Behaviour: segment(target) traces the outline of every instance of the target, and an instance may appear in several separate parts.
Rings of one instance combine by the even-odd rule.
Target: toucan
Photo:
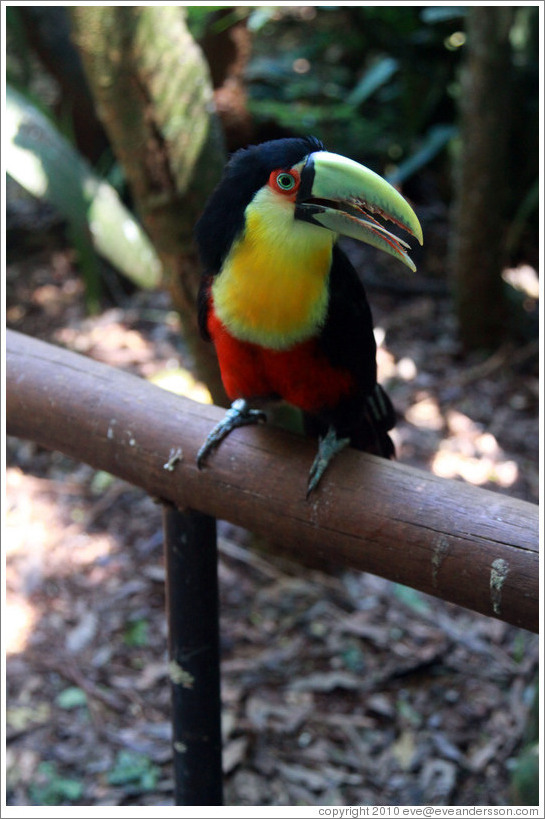
[[[407,252],[409,245],[384,227],[384,219],[407,231],[422,244],[422,229],[412,208],[396,189],[375,172],[346,157],[327,151],[315,136],[273,140],[241,149],[233,153],[194,230],[203,270],[198,299],[199,325],[203,336],[214,343],[225,389],[232,406],[206,439],[196,458],[200,469],[210,452],[235,428],[264,420],[263,403],[280,399],[302,410],[307,431],[319,438],[318,451],[308,476],[307,497],[317,486],[332,457],[347,445],[388,458],[394,457],[394,446],[388,433],[395,424],[395,413],[388,395],[377,382],[376,347],[371,312],[363,286],[352,264],[336,242],[340,235],[356,238],[388,253],[415,271]]]

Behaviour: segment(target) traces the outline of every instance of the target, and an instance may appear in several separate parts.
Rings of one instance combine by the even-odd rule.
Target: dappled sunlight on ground
[[[539,482],[537,467],[538,441],[537,413],[539,389],[535,364],[526,364],[537,359],[537,346],[533,340],[518,348],[508,344],[487,357],[465,358],[458,353],[458,346],[452,332],[452,316],[444,311],[444,303],[433,304],[431,299],[418,299],[402,303],[395,314],[375,310],[380,322],[376,329],[378,377],[390,394],[398,415],[398,422],[392,434],[399,460],[418,467],[425,463],[434,474],[447,479],[460,479],[472,484],[537,501]],[[512,272],[520,286],[521,280],[532,293],[533,269],[522,268]]]
[[[211,396],[205,385],[197,380],[188,369],[180,366],[179,358],[171,348],[170,356],[163,361],[158,359],[156,345],[140,330],[127,327],[126,317],[122,310],[113,309],[104,312],[99,318],[85,322],[83,327],[61,327],[54,336],[57,341],[73,350],[113,366],[131,370],[148,379],[157,386],[201,403],[212,403]],[[165,326],[179,330],[179,318],[171,311],[165,317]]]
[[[57,574],[92,563],[108,555],[112,544],[103,537],[92,537],[87,532],[97,508],[90,516],[85,510],[85,489],[81,483],[43,478],[27,475],[17,468],[9,467],[6,472],[6,485],[9,501],[9,506],[6,517],[6,554],[9,561],[18,562],[19,581],[31,591],[42,582],[44,576],[52,570]],[[68,538],[72,547],[67,555],[61,543]]]
[[[539,279],[537,271],[528,264],[522,264],[515,268],[507,268],[503,271],[502,276],[503,280],[510,284],[514,288],[524,293],[532,299],[537,300],[539,297]]]
[[[405,419],[410,423],[417,427],[439,431],[443,429],[444,423],[436,398],[430,394],[425,394],[418,397],[415,403],[410,406],[405,413]]]
[[[26,599],[12,593],[7,601],[3,612],[4,624],[4,645],[7,656],[8,655],[24,651],[33,628],[37,619],[37,614],[34,607],[28,603]]]
[[[432,471],[437,475],[444,478],[454,478],[459,477],[466,481],[475,485],[484,485],[491,482],[505,488],[512,486],[518,478],[518,469],[515,461],[496,461],[487,456],[472,458],[459,453],[442,450],[434,456],[432,463]]]
[[[41,618],[46,616],[42,608],[41,591],[51,578],[59,579],[90,568],[95,580],[99,583],[105,573],[101,565],[107,563],[112,547],[112,539],[104,534],[91,534],[87,531],[92,522],[92,516],[84,510],[85,488],[81,483],[43,478],[24,474],[19,468],[9,467],[6,472],[6,484],[8,507],[5,519],[6,587],[5,633],[7,653],[11,654],[23,651],[35,633]]]
[[[449,410],[446,415],[447,437],[442,440],[438,451],[433,458],[431,466],[433,472],[440,477],[449,478],[459,477],[475,485],[482,485],[492,483],[504,488],[512,486],[520,476],[517,464],[514,460],[507,458],[494,436],[488,432],[482,432],[481,426],[474,423],[468,416],[454,410]]]
[[[160,371],[150,378],[150,381],[161,388],[182,396],[189,398],[199,403],[212,404],[212,398],[209,391],[203,383],[196,380],[189,370],[183,368],[175,367]]]

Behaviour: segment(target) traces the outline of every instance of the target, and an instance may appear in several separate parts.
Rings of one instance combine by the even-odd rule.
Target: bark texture
[[[501,272],[504,259],[504,213],[507,151],[511,108],[510,69],[511,51],[509,37],[514,11],[510,6],[471,6],[467,12],[467,52],[461,80],[460,112],[461,120],[461,150],[456,177],[456,200],[453,215],[451,264],[461,340],[466,350],[497,348],[505,338],[507,331],[507,308]]]

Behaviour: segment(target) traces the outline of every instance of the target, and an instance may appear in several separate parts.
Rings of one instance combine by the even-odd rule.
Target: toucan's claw
[[[350,443],[350,438],[338,438],[333,427],[330,426],[325,437],[319,439],[319,445],[317,454],[310,470],[306,496],[308,500],[310,494],[316,487],[333,457]]]
[[[197,456],[197,465],[200,470],[205,460],[210,452],[214,449],[228,436],[230,432],[239,427],[255,424],[266,420],[266,415],[264,412],[250,408],[247,402],[243,399],[237,399],[232,403],[230,408],[224,417],[212,430],[199,450]]]

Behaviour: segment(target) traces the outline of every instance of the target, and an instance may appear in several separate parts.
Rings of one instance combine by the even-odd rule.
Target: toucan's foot
[[[225,416],[212,430],[199,450],[197,457],[197,466],[200,469],[209,453],[219,445],[228,434],[236,428],[257,423],[266,420],[266,416],[264,412],[250,408],[244,399],[237,399],[231,405]]]
[[[350,438],[338,438],[333,427],[330,426],[325,437],[319,439],[319,443],[318,452],[315,458],[310,471],[306,497],[308,498],[310,494],[316,487],[333,457],[350,443]]]

